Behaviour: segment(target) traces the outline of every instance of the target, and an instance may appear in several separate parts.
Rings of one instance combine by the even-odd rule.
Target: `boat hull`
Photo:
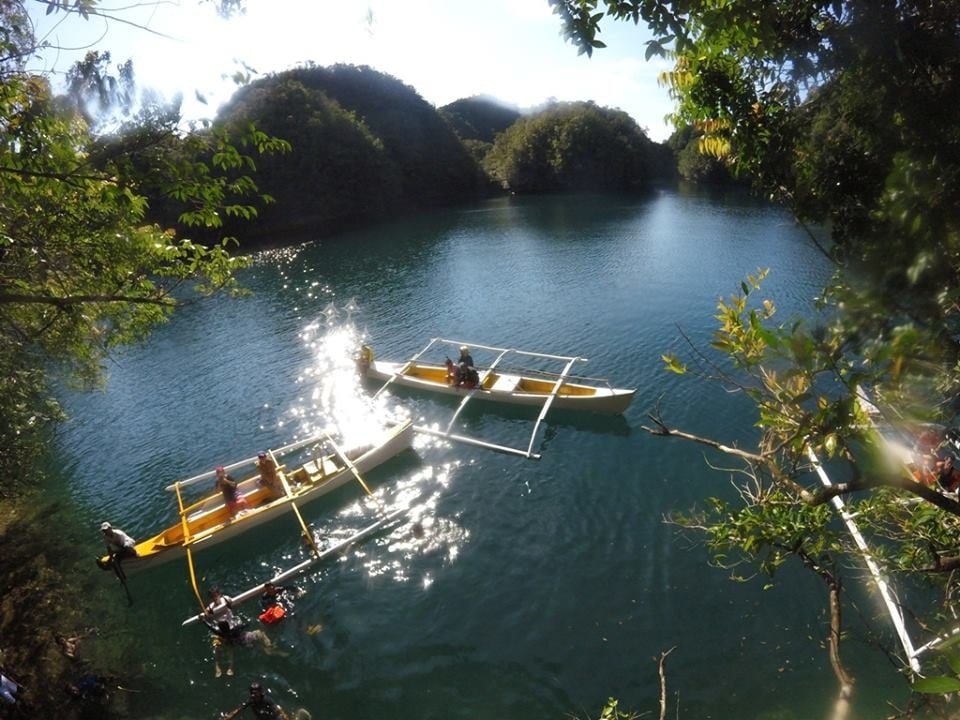
[[[187,535],[182,521],[135,545],[138,557],[122,559],[123,571],[133,572],[184,556],[188,547],[195,553],[211,547],[290,512],[292,503],[300,507],[356,479],[353,471],[333,453],[289,471],[281,464],[281,471],[290,492],[277,496],[259,485],[256,475],[239,482],[239,490],[249,507],[231,518],[220,493],[213,494],[187,508]],[[412,446],[414,428],[410,420],[386,429],[371,445],[349,449],[345,453],[359,473],[367,472]],[[99,563],[104,566],[108,559],[104,556]],[[184,536],[191,538],[185,545]]]
[[[447,382],[447,370],[445,366],[417,363],[413,364],[378,361],[371,361],[366,370],[367,377],[415,389],[460,397],[471,395],[472,399],[523,406],[542,407],[550,396],[555,382],[515,374],[480,371],[481,386],[474,388],[452,385]],[[552,408],[614,414],[622,414],[631,403],[636,389],[600,387],[564,381],[553,402]]]

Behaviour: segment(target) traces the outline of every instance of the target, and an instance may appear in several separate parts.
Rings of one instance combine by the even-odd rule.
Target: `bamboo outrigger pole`
[[[393,511],[373,523],[334,545],[289,569],[275,575],[269,582],[279,584],[301,573],[311,566],[324,560],[346,551],[353,545],[375,533],[404,514],[408,512],[408,508],[403,508]],[[266,583],[262,583],[238,594],[229,598],[231,604],[238,605],[262,593]],[[182,626],[191,625],[203,619],[203,612],[183,620]]]
[[[201,610],[206,608],[198,588],[190,545],[190,529],[187,517],[187,511],[184,505],[179,483],[174,485],[177,498],[183,533],[183,545],[187,559],[189,575],[192,588]]]
[[[439,339],[434,337],[421,351],[416,354],[398,371],[382,386],[373,394],[372,399],[374,399],[378,396],[398,377],[404,374],[416,361],[421,356]]]
[[[530,453],[520,449],[488,442],[479,439],[438,430],[425,426],[413,426],[415,431],[421,433],[466,444],[484,448],[507,454],[510,454],[537,460],[541,459],[541,455],[536,453]]]
[[[281,470],[273,451],[268,451],[271,459],[273,462],[290,506],[300,525],[304,537],[310,545],[315,556],[321,554],[312,535],[299,509],[294,501],[293,495],[286,478],[285,473]]]
[[[176,488],[185,487],[213,477],[215,474],[215,470],[211,470],[203,473],[167,486],[165,490],[173,492]],[[322,440],[323,435],[316,435],[281,447],[272,452],[282,455],[310,444]],[[229,465],[224,466],[224,470],[228,473],[233,470],[244,466],[251,465],[257,460],[256,456],[248,459],[235,462]]]
[[[907,657],[910,667],[915,673],[920,673],[921,667],[917,657],[919,653],[914,647],[905,625],[902,612],[894,599],[888,584],[882,575],[880,569],[870,553],[869,548],[852,515],[846,511],[845,504],[840,495],[836,495],[830,499],[842,519],[861,553],[867,567],[873,577]],[[812,448],[807,445],[807,453],[824,487],[830,487],[832,483]]]
[[[558,394],[564,382],[567,375],[572,368],[573,364],[578,361],[578,358],[571,358],[566,365],[553,387],[549,396],[545,402],[532,431],[530,440],[527,451],[527,457],[531,456],[534,443],[536,439],[538,429]]]

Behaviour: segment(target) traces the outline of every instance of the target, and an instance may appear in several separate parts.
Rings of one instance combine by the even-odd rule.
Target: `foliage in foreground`
[[[31,28],[22,2],[0,5],[0,22],[7,30],[0,39],[0,197],[0,404],[0,470],[5,486],[21,480],[40,443],[45,425],[61,414],[49,391],[51,371],[71,383],[97,384],[104,359],[119,344],[137,342],[185,300],[234,286],[234,272],[248,260],[230,256],[227,236],[205,246],[146,221],[146,190],[175,199],[185,207],[180,221],[187,227],[218,228],[224,215],[250,216],[256,213],[257,187],[242,170],[253,166],[252,154],[283,150],[287,145],[249,126],[235,130],[214,129],[183,141],[175,132],[177,112],[150,106],[113,136],[99,136],[93,133],[91,108],[113,104],[118,96],[104,89],[130,86],[133,71],[129,64],[121,67],[121,84],[109,74],[104,58],[93,52],[71,72],[73,96],[55,97],[46,78],[27,73],[23,61],[36,50]],[[201,145],[212,161],[208,164],[194,160]]]
[[[606,19],[645,22],[653,33],[646,54],[670,56],[676,65],[661,78],[677,102],[676,125],[689,124],[702,134],[699,147],[751,179],[764,192],[787,203],[801,221],[826,222],[832,234],[828,244],[811,234],[811,241],[836,263],[835,276],[819,297],[820,318],[810,325],[776,322],[772,300],[755,300],[761,276],[748,279],[739,293],[719,302],[714,357],[695,347],[690,355],[701,372],[752,398],[761,435],[756,449],[740,449],[735,438],[701,438],[673,428],[655,411],[650,432],[698,441],[745,461],[740,504],[714,504],[682,521],[705,532],[720,562],[748,562],[771,574],[787,559],[797,558],[827,582],[831,606],[830,651],[844,700],[852,687],[838,656],[841,536],[833,532],[816,510],[836,494],[854,502],[860,525],[871,532],[881,565],[896,584],[927,583],[941,592],[941,600],[919,610],[919,624],[934,631],[948,622],[959,585],[958,500],[905,475],[902,468],[885,460],[856,395],[864,387],[890,419],[899,421],[908,435],[912,422],[953,418],[960,396],[960,132],[955,112],[960,96],[960,2],[845,0],[550,0],[568,39],[586,54],[603,47],[599,32]],[[808,448],[819,454],[842,481],[825,490],[812,472]],[[665,358],[669,369],[686,373],[688,365],[673,355]]]

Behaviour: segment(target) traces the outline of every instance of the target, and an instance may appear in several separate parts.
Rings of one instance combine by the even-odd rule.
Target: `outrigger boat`
[[[575,364],[587,362],[587,358],[546,354],[434,337],[423,349],[406,362],[388,362],[374,359],[370,346],[364,346],[359,361],[360,370],[370,379],[385,381],[375,396],[393,384],[462,398],[460,405],[443,433],[418,426],[416,430],[538,459],[532,451],[538,427],[551,408],[613,414],[622,414],[631,403],[637,389],[614,388],[604,379],[574,376],[570,373]],[[542,408],[526,451],[487,443],[451,433],[452,423],[471,399]],[[437,343],[459,347],[463,345],[495,354],[495,358],[485,367],[476,367],[476,382],[460,384],[454,380],[449,359],[445,365],[419,361]],[[532,358],[563,363],[561,372],[526,369],[508,371],[501,369],[504,360],[513,357]]]
[[[299,513],[298,506],[331,492],[355,478],[367,489],[360,474],[377,466],[412,446],[413,428],[411,421],[407,420],[386,428],[371,443],[343,450],[327,435],[307,439],[269,452],[276,465],[283,492],[278,495],[258,483],[259,476],[255,475],[239,482],[239,491],[244,497],[247,507],[231,517],[220,491],[189,505],[184,505],[182,491],[183,487],[211,479],[215,473],[209,472],[170,485],[165,489],[176,493],[180,510],[180,521],[136,545],[137,557],[123,558],[122,570],[130,571],[160,564],[165,561],[205,549],[273,519],[289,510],[296,514],[304,533],[312,543],[312,538]],[[290,471],[276,460],[308,445],[321,443],[333,448],[331,453],[310,460]],[[252,465],[257,458],[251,458],[224,467],[228,471]],[[105,569],[112,567],[109,556],[98,559],[98,564]]]

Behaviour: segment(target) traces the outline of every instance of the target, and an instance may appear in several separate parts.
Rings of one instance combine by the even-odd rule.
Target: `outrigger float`
[[[211,471],[174,483],[165,489],[176,494],[179,510],[179,521],[166,529],[136,545],[137,556],[121,560],[123,571],[132,571],[158,565],[165,561],[186,555],[192,567],[192,552],[203,550],[271,520],[288,511],[295,514],[306,537],[312,544],[312,538],[299,511],[299,506],[333,491],[355,478],[370,493],[360,474],[374,468],[412,446],[413,428],[410,420],[387,427],[366,444],[344,450],[328,435],[315,436],[268,452],[277,467],[282,492],[278,495],[258,483],[259,476],[255,474],[239,483],[239,492],[243,495],[247,507],[232,517],[219,491],[189,505],[185,505],[182,491],[185,487],[211,480],[215,473]],[[322,444],[332,450],[321,457],[315,457],[293,470],[289,470],[278,460],[304,447]],[[227,472],[254,465],[255,457],[223,467]],[[97,561],[102,568],[108,569],[114,565],[107,555]]]
[[[414,427],[419,432],[535,459],[541,457],[532,451],[539,427],[551,408],[613,414],[622,414],[631,403],[637,389],[613,388],[606,379],[577,376],[570,374],[575,364],[588,362],[584,357],[554,355],[434,337],[425,347],[406,362],[388,362],[374,359],[371,347],[364,346],[359,361],[361,372],[370,379],[385,381],[373,396],[379,395],[392,384],[461,398],[460,404],[443,431],[421,426]],[[491,443],[450,432],[455,421],[470,400],[486,401],[541,408],[526,450]],[[449,359],[446,365],[420,362],[420,358],[437,344],[483,350],[496,355],[487,367],[477,367],[476,383],[460,384],[452,379]],[[503,361],[518,357],[563,363],[561,372],[526,369],[505,370]]]

